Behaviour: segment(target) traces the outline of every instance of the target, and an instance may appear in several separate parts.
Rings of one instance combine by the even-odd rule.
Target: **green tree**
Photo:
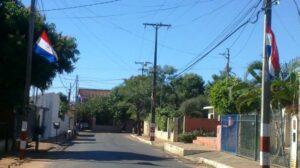
[[[209,91],[211,87],[212,86],[217,82],[221,80],[227,79],[226,78],[227,76],[226,71],[219,71],[219,74],[213,74],[212,77],[212,81],[207,81],[209,82],[205,85],[205,89],[204,94],[207,95],[209,94]]]
[[[297,99],[298,87],[297,73],[300,65],[300,58],[297,57],[289,62],[281,65],[280,76],[271,81],[271,102],[273,110],[277,110],[281,111],[280,107],[285,108],[289,112],[297,112],[298,97]],[[261,95],[262,63],[259,61],[254,61],[248,66],[246,74],[246,85],[235,87],[234,90],[240,93],[238,100],[236,101],[237,107],[239,111],[247,110],[249,112],[253,111],[260,112],[260,107]]]
[[[235,103],[239,95],[238,92],[234,92],[233,93],[232,88],[237,86],[241,84],[241,82],[239,79],[232,77],[230,77],[227,79],[217,81],[214,85],[212,85],[209,91],[209,101],[214,107],[219,114],[228,114],[237,113],[238,111],[236,107],[236,103]]]
[[[197,117],[206,118],[208,114],[207,110],[202,109],[209,104],[207,96],[201,95],[200,96],[193,98],[187,100],[182,103],[179,109],[180,112],[185,115],[192,117]]]
[[[196,74],[185,74],[184,76],[177,78],[171,81],[171,85],[173,88],[174,93],[175,91],[176,97],[176,105],[178,108],[180,104],[184,101],[191,98],[196,97],[204,93],[204,82],[201,76],[200,76]]]
[[[89,99],[85,102],[83,102],[76,105],[76,111],[78,112],[78,116],[81,121],[87,121],[92,117],[96,117],[97,124],[102,125],[110,125],[115,124],[115,110],[115,106],[111,98],[112,97],[97,97]]]
[[[129,79],[125,80],[124,84],[118,87],[118,93],[121,97],[128,107],[128,113],[131,113],[131,116],[136,119],[137,129],[137,134],[141,136],[141,121],[146,115],[149,112],[150,108],[150,103],[151,87],[152,89],[151,82],[151,78],[148,76],[134,76]]]
[[[67,96],[62,93],[59,93],[60,101],[59,116],[63,121],[64,119],[65,114],[67,114],[69,109],[69,105]]]
[[[173,89],[171,83],[174,79],[175,81],[175,74],[177,71],[174,67],[166,65],[161,68],[162,67],[158,66],[158,71],[157,98],[157,106],[162,107],[172,106],[176,106],[176,94]]]
[[[25,8],[23,4],[19,1],[4,0],[0,2],[0,23],[1,27],[0,32],[0,64],[1,62],[0,71],[0,91],[1,95],[0,102],[0,106],[6,108],[13,108],[17,106],[21,106],[23,102],[23,97],[25,81],[26,63],[26,56],[28,32],[28,25],[29,9]],[[78,60],[77,56],[79,53],[75,39],[71,37],[65,36],[55,30],[55,25],[50,23],[46,23],[44,18],[36,11],[34,35],[34,41],[36,41],[40,35],[42,31],[46,31],[53,46],[58,55],[59,58],[57,63],[49,63],[44,59],[34,54],[32,59],[32,75],[31,84],[42,90],[46,89],[51,85],[52,81],[57,73],[69,73],[73,71],[74,67],[74,63]]]

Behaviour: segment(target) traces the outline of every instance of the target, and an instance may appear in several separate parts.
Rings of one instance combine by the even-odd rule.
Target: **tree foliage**
[[[187,100],[182,103],[179,109],[179,111],[183,113],[185,115],[192,117],[200,117],[202,118],[207,117],[208,113],[207,110],[202,109],[209,104],[207,96],[201,95],[200,96],[193,98]]]
[[[0,2],[0,23],[1,27],[0,32],[0,64],[1,62],[0,71],[0,92],[2,96],[0,97],[1,106],[5,106],[14,107],[22,104],[24,91],[26,66],[28,30],[29,9],[25,8],[20,1],[4,0]],[[35,21],[34,38],[34,43],[38,38],[42,31],[46,31],[53,46],[58,55],[59,58],[57,63],[50,63],[33,53],[32,64],[32,75],[31,84],[43,90],[49,87],[57,73],[69,73],[73,71],[74,67],[74,63],[78,60],[77,56],[79,53],[75,39],[71,37],[65,36],[57,32],[53,23],[46,23],[45,19],[36,11]]]
[[[209,100],[219,114],[228,114],[237,113],[238,111],[236,107],[236,101],[238,97],[238,92],[232,92],[232,88],[238,86],[241,82],[240,80],[233,77],[230,77],[227,79],[217,81],[214,85],[212,85],[209,91]]]
[[[66,114],[67,114],[69,110],[69,105],[67,96],[61,93],[59,93],[60,101],[59,113],[59,117],[64,120],[65,113]]]
[[[170,82],[176,95],[177,100],[177,107],[179,107],[182,102],[188,99],[195,97],[204,93],[204,83],[203,78],[196,74],[185,74],[184,76],[177,78]]]

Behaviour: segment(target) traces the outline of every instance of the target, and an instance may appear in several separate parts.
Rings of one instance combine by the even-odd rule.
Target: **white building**
[[[44,133],[41,137],[43,139],[47,139],[51,137],[55,137],[56,135],[56,128],[55,130],[53,125],[55,121],[60,123],[60,127],[57,131],[58,136],[60,134],[66,133],[69,128],[69,125],[70,121],[69,117],[66,113],[63,120],[59,117],[60,101],[60,97],[58,94],[54,93],[48,93],[43,95],[38,96],[38,100],[37,100],[36,104],[39,110],[38,111],[39,118],[40,122],[39,124],[45,128]]]

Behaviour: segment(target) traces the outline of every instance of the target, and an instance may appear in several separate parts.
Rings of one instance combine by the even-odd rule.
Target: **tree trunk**
[[[136,126],[137,130],[137,135],[140,136],[141,136],[141,128],[140,115],[140,110],[137,110],[137,122]]]

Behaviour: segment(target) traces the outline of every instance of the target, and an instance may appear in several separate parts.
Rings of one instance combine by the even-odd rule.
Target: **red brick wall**
[[[217,125],[218,125],[221,123],[215,119],[199,118],[191,118],[186,116],[185,119],[185,130],[186,132],[190,132],[199,129],[201,129],[208,132],[216,132],[217,130]]]

